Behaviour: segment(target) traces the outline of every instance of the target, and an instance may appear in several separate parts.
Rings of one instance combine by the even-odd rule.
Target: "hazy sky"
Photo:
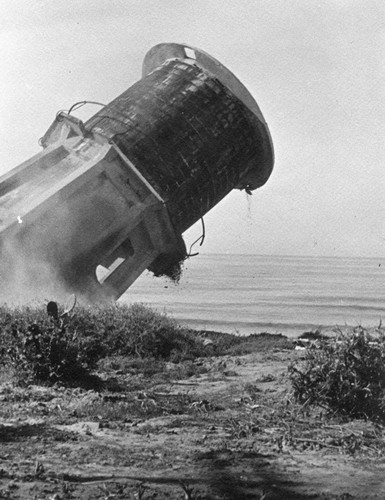
[[[5,172],[39,151],[38,141],[52,122],[58,109],[67,109],[75,102],[84,99],[109,102],[140,78],[142,58],[152,46],[161,42],[184,42],[206,50],[234,72],[255,97],[269,126],[274,143],[276,159],[275,168],[269,182],[250,197],[236,190],[205,217],[207,232],[203,252],[228,252],[266,254],[383,256],[385,245],[385,84],[385,3],[381,0],[237,0],[65,0],[0,0],[0,135],[0,173]],[[199,227],[185,235],[187,246],[199,234]]]

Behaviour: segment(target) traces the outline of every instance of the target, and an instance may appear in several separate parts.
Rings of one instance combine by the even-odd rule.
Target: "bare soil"
[[[336,416],[327,416],[324,409],[301,407],[293,401],[287,369],[290,362],[303,355],[303,351],[286,348],[273,338],[248,355],[200,358],[190,365],[191,376],[181,379],[179,366],[169,363],[158,371],[151,363],[139,365],[111,361],[98,375],[105,379],[104,391],[34,386],[18,388],[4,375],[0,387],[0,498],[11,499],[190,499],[381,499],[385,498],[385,438],[382,426],[360,420],[344,421]]]

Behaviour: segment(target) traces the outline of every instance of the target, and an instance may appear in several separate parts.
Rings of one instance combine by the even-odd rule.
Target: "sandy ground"
[[[79,389],[49,388],[34,386],[21,389],[5,382],[0,386],[0,498],[25,499],[217,499],[366,499],[385,499],[385,442],[383,429],[369,422],[358,421],[346,422],[326,418],[321,411],[304,409],[292,403],[287,371],[288,363],[304,353],[272,346],[244,356],[199,359],[195,363],[195,375],[181,380],[171,376],[177,367],[170,364],[170,377],[143,374],[138,370],[110,369],[104,376],[109,382],[110,390],[101,393]]]

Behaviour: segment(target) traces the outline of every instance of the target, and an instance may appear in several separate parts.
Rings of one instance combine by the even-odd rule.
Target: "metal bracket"
[[[89,137],[90,134],[81,120],[71,115],[64,112],[59,112],[56,117],[56,118],[47,131],[39,140],[39,144],[44,148],[59,141],[60,142],[64,142],[68,137],[71,132],[75,135],[82,137]]]

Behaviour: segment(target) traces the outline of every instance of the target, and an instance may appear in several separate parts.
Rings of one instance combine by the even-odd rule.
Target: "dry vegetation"
[[[174,320],[140,305],[102,308],[77,308],[72,315],[48,318],[45,307],[0,308],[0,404],[0,498],[65,500],[70,499],[248,499],[311,499],[382,498],[385,492],[383,481],[385,441],[383,431],[385,382],[384,371],[385,342],[382,328],[370,333],[361,328],[330,338],[313,340],[305,351],[294,350],[295,344],[284,337],[265,334],[242,337],[212,332],[199,332],[180,327]]]
[[[380,328],[370,333],[362,327],[358,327],[348,332],[337,331],[336,337],[332,339],[320,339],[318,343],[311,348],[307,349],[304,362],[291,365],[289,369],[296,399],[305,404],[315,404],[338,414],[352,418],[362,418],[384,423],[385,419],[385,331]]]

